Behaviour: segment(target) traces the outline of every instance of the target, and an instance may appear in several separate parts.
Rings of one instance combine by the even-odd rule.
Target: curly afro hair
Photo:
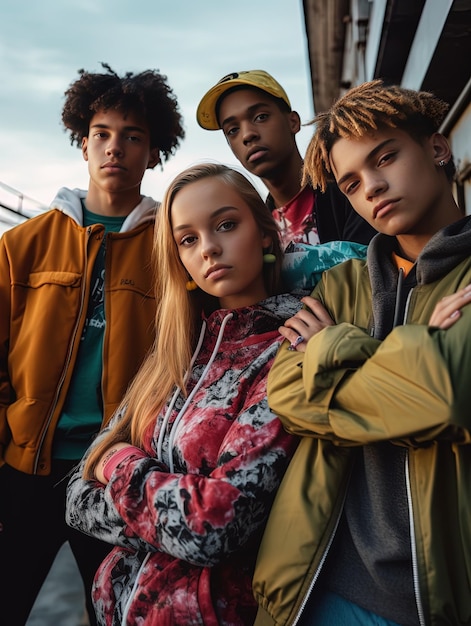
[[[175,151],[184,137],[183,120],[179,111],[176,97],[167,83],[167,77],[157,71],[149,70],[136,74],[128,72],[122,78],[112,70],[109,65],[101,63],[107,73],[89,73],[82,69],[78,71],[81,77],[71,84],[65,93],[66,99],[62,113],[62,121],[66,129],[70,131],[71,144],[80,147],[84,137],[88,136],[90,120],[97,111],[112,109],[122,111],[125,115],[132,111],[144,116],[147,121],[150,132],[150,147],[159,149],[162,162],[166,161]]]
[[[437,132],[446,115],[449,105],[430,92],[410,90],[396,85],[388,86],[379,78],[353,87],[334,103],[328,111],[317,115],[312,122],[315,126],[315,132],[306,151],[304,163],[303,183],[311,182],[313,186],[325,191],[327,182],[333,180],[330,164],[330,153],[333,145],[339,138],[356,139],[383,128],[397,128],[406,131],[419,142]],[[455,166],[451,158],[446,167],[447,176],[451,180],[454,174]]]

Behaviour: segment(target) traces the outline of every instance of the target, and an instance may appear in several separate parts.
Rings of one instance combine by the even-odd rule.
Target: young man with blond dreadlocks
[[[453,160],[448,142],[438,131],[448,106],[433,95],[373,81],[351,89],[326,112],[315,117],[316,129],[305,158],[305,178],[323,189],[332,176],[354,207],[378,232],[369,245],[367,260],[349,260],[326,272],[310,297],[303,298],[305,308],[287,321],[281,331],[286,339],[268,376],[268,397],[271,408],[279,415],[287,431],[303,437],[277,494],[259,554],[253,587],[260,604],[256,625],[339,626],[361,625],[454,626],[471,624],[471,385],[471,289],[471,217],[464,217],[452,195]]]

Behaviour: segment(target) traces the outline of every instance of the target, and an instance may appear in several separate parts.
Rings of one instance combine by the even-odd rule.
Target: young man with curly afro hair
[[[79,72],[79,78],[66,90],[62,118],[73,144],[80,147],[89,172],[88,190],[60,188],[49,211],[6,232],[0,242],[0,550],[3,571],[1,622],[13,626],[24,626],[37,595],[62,543],[69,541],[84,582],[90,625],[96,624],[90,597],[94,573],[110,547],[67,527],[64,515],[67,477],[101,427],[109,421],[154,339],[153,332],[156,307],[152,289],[151,251],[157,201],[140,193],[143,173],[170,158],[184,137],[183,123],[176,98],[164,75],[152,70],[120,76],[104,63],[102,73]]]
[[[314,120],[315,132],[305,155],[304,176],[320,189],[334,179],[357,212],[379,232],[370,242],[366,260],[349,260],[326,271],[310,296],[302,299],[306,307],[287,321],[280,332],[286,338],[268,375],[268,402],[289,432],[302,438],[276,497],[258,556],[253,586],[261,607],[255,626],[286,625],[464,626],[471,624],[471,410],[471,288],[471,215],[466,217],[453,196],[454,165],[449,142],[440,130],[449,106],[433,94],[373,80],[353,88]]]

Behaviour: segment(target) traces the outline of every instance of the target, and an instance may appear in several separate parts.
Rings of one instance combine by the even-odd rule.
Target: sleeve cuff
[[[128,457],[132,456],[140,458],[144,458],[148,456],[142,449],[135,446],[127,446],[129,447],[122,448],[112,455],[106,463],[103,468],[103,474],[106,480],[109,482],[111,476],[114,471],[119,464]]]

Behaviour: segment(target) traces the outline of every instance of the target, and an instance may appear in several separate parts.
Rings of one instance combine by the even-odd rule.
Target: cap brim
[[[256,86],[244,80],[234,79],[224,83],[218,84],[212,87],[202,98],[198,106],[196,115],[198,124],[203,128],[209,130],[219,130],[221,127],[216,116],[216,110],[217,102],[223,93],[234,87],[244,85],[242,86],[254,87]]]

